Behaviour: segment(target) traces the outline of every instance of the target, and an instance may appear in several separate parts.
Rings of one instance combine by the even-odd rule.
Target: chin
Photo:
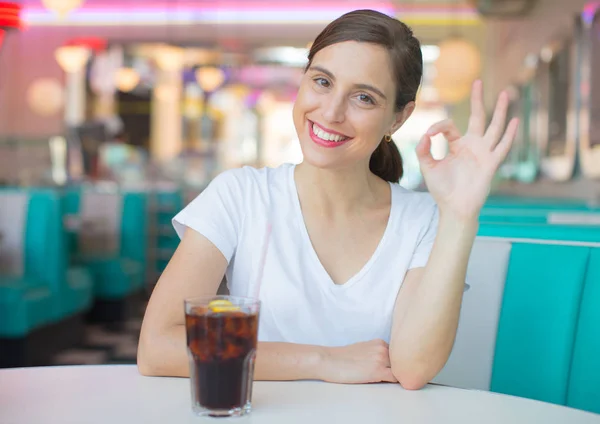
[[[331,170],[340,167],[339,163],[334,160],[330,160],[326,158],[320,157],[318,155],[305,154],[303,157],[303,163],[307,164],[315,168]]]
[[[348,166],[347,160],[342,159],[339,153],[332,150],[323,149],[318,146],[309,138],[307,141],[302,141],[300,142],[303,158],[303,162],[313,167],[321,169],[331,170]]]

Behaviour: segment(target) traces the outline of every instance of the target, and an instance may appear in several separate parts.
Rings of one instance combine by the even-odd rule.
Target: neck
[[[299,197],[302,204],[316,207],[328,215],[348,214],[367,207],[376,207],[389,201],[389,190],[388,183],[371,173],[368,167],[360,167],[337,169],[321,169],[304,162],[296,167],[295,178]]]

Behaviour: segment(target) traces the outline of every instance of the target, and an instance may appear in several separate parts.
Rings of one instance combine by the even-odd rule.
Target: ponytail
[[[401,155],[396,144],[393,140],[389,142],[382,140],[370,158],[369,167],[371,172],[386,181],[394,183],[398,183],[403,174],[403,164]]]

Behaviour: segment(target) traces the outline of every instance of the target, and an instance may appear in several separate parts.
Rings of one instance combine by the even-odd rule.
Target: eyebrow
[[[375,93],[384,99],[387,100],[386,96],[384,95],[382,91],[375,87],[371,85],[367,84],[356,84],[355,86],[356,88],[369,90]],[[311,70],[318,71],[323,73],[333,80],[335,80],[335,77],[332,72],[320,66],[310,66],[309,70]]]

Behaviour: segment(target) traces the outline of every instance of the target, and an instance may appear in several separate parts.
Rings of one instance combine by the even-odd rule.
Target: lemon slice
[[[229,300],[223,299],[217,299],[209,302],[208,306],[212,308],[212,307],[225,306],[233,306],[233,305]]]
[[[234,306],[230,301],[223,299],[212,300],[208,305],[212,312],[217,312],[215,313],[223,312],[227,312],[238,311],[241,309],[237,306]]]

